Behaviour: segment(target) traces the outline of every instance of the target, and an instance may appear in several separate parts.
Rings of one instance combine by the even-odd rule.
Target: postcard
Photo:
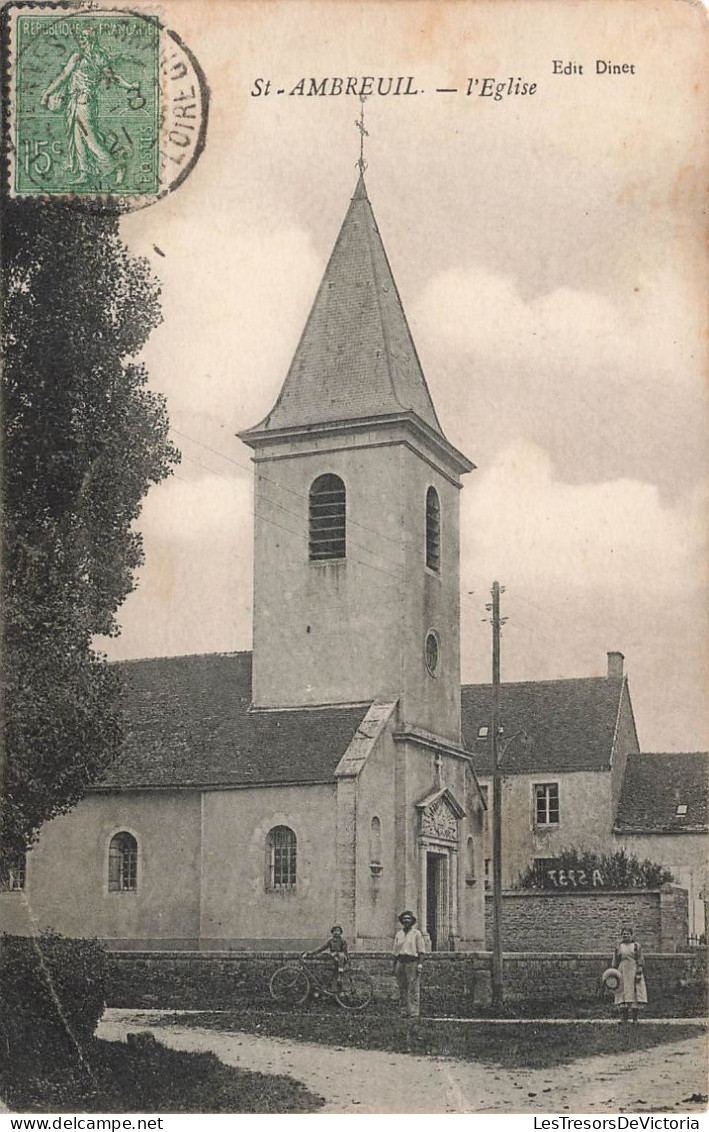
[[[180,1113],[515,1114],[560,1121],[572,1114],[671,1114],[698,1129],[706,1111],[706,968],[709,724],[707,708],[707,11],[685,0],[175,0],[16,1],[2,8],[5,88],[2,239],[5,730],[0,912],[3,941],[3,1103],[11,1113],[142,1113],[143,1123]]]

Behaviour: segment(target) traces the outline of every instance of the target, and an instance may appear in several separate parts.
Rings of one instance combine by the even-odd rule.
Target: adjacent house
[[[709,878],[709,755],[706,751],[686,753],[634,753],[628,756],[623,784],[614,822],[615,841],[641,858],[649,858],[662,864],[673,872],[676,882],[688,891],[690,936],[698,940],[706,931],[705,911]]]
[[[529,864],[551,861],[565,848],[613,849],[613,824],[629,755],[639,748],[628,683],[621,652],[608,652],[606,676],[599,677],[506,683],[501,686],[499,756],[502,775],[503,855],[503,887],[512,887]],[[460,690],[465,747],[472,751],[482,789],[492,797],[492,757],[490,737],[491,685],[466,685]],[[492,834],[488,820],[484,856],[487,887],[491,880]]]
[[[697,942],[705,932],[705,909],[709,880],[709,756],[706,752],[653,754],[640,752],[623,654],[608,652],[606,677],[502,684],[500,695],[500,730],[498,746],[502,780],[503,848],[503,888],[511,888],[530,865],[549,870],[563,849],[577,849],[609,854],[620,848],[670,869],[677,884],[688,892],[689,933]],[[491,686],[470,684],[461,690],[464,743],[474,754],[479,780],[486,797],[492,796],[492,759],[490,738]],[[489,810],[485,820],[484,861],[485,888],[491,889],[492,832]]]

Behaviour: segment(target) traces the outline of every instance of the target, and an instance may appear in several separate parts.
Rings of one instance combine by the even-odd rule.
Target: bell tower
[[[256,709],[398,700],[400,723],[456,744],[460,742],[459,531],[459,478],[475,466],[448,442],[438,421],[361,174],[276,405],[262,422],[238,435],[254,451],[255,493],[253,704]]]

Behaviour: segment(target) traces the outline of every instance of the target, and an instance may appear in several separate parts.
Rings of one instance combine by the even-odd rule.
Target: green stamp
[[[17,12],[14,24],[13,111],[11,126],[13,149],[12,189],[15,195],[155,196],[161,188],[161,125],[160,26],[157,19],[125,11],[47,12]]]

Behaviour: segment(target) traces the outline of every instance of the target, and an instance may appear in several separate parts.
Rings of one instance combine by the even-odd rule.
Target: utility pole
[[[492,964],[492,1004],[494,1009],[501,1010],[504,1001],[501,922],[502,916],[502,789],[499,752],[500,704],[500,638],[501,634],[500,599],[501,587],[496,580],[492,587],[492,605],[487,607],[492,613],[492,719],[493,799],[493,941]]]

